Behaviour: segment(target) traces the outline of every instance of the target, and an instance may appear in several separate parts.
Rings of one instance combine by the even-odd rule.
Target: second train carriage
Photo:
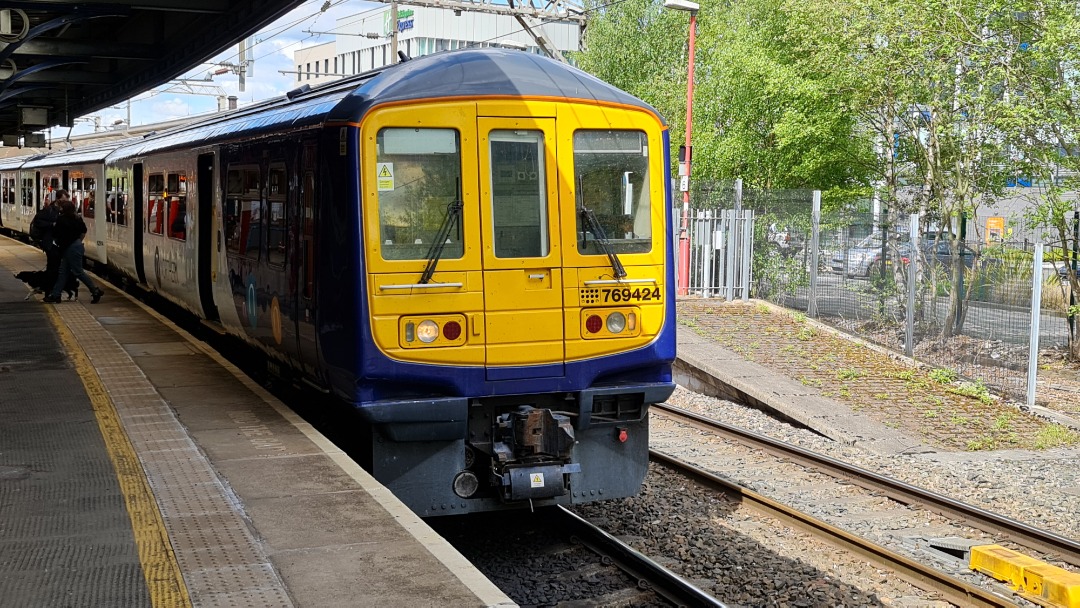
[[[670,395],[675,338],[668,131],[650,106],[573,68],[534,55],[497,49],[474,49],[431,55],[310,91],[306,86],[279,100],[120,146],[105,160],[103,196],[124,206],[106,246],[110,265],[263,349],[284,367],[357,407],[368,447],[362,458],[372,473],[422,516],[528,505],[567,504],[636,494],[647,469],[648,406]]]

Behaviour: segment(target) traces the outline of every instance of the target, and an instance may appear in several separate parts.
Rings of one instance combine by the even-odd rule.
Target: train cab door
[[[557,185],[555,120],[550,118],[479,117],[478,132],[482,232],[487,379],[493,381],[564,376],[564,348],[563,283]]]

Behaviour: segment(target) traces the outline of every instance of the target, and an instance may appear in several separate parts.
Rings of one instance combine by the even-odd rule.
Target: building
[[[513,16],[430,7],[398,7],[397,23],[399,50],[412,57],[472,46],[510,46],[534,53],[542,52],[534,40]],[[391,6],[383,6],[339,19],[334,29],[335,41],[299,50],[294,53],[297,83],[314,85],[332,81],[336,78],[380,68],[393,63]],[[546,22],[539,26],[551,42],[564,54],[579,50],[581,31],[578,21],[567,20]]]

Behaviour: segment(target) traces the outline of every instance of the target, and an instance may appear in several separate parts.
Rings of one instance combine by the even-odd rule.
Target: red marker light
[[[626,428],[618,428],[617,438],[620,443],[625,443],[628,438],[628,432]]]
[[[445,339],[452,341],[457,339],[461,334],[461,327],[459,323],[455,321],[450,321],[443,326],[443,335]]]
[[[600,316],[596,315],[592,315],[587,318],[586,323],[586,330],[590,333],[598,333],[603,326],[603,321]]]

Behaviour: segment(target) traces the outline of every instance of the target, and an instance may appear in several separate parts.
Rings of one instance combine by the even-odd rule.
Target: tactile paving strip
[[[126,351],[83,306],[57,306],[58,313],[75,335],[105,384],[131,442],[135,447],[158,505],[193,605],[198,607],[293,606],[284,585],[246,523],[237,498],[221,480],[165,402]]]

